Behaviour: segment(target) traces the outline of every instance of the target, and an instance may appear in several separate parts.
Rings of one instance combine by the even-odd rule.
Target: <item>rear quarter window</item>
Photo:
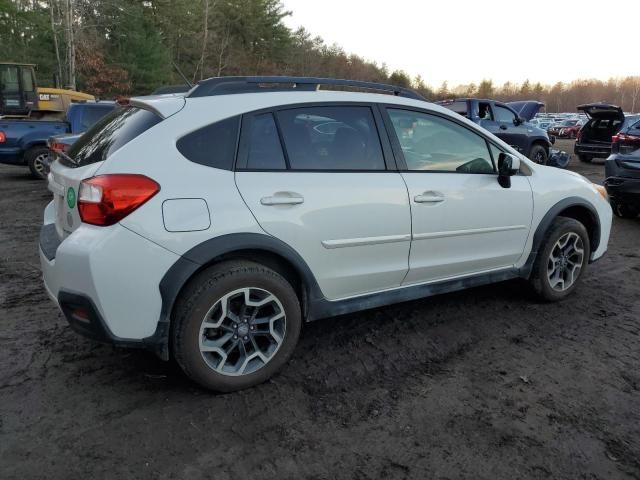
[[[238,139],[240,117],[236,116],[206,126],[192,132],[180,138],[176,144],[177,148],[182,155],[191,161],[209,167],[227,170],[232,170],[235,157],[235,152]]]
[[[95,124],[73,144],[68,154],[74,161],[73,165],[63,158],[61,162],[71,167],[79,167],[105,160],[114,152],[163,120],[160,116],[150,111],[134,107],[127,107],[117,109],[104,117]]]

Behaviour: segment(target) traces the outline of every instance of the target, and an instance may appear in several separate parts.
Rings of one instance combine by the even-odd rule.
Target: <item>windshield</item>
[[[68,156],[72,159],[73,163],[63,158],[61,162],[70,167],[78,167],[106,160],[111,154],[162,120],[160,116],[152,112],[134,107],[118,108],[98,121],[83,135],[76,141],[68,152]]]

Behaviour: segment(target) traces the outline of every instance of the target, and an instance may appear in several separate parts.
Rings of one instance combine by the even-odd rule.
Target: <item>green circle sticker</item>
[[[69,187],[67,191],[67,203],[69,208],[74,208],[74,207],[76,203],[76,194],[73,188]]]

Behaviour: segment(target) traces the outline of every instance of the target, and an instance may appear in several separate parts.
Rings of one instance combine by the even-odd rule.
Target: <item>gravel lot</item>
[[[46,295],[40,279],[37,240],[43,208],[50,196],[42,182],[30,180],[26,169],[0,166],[0,479],[155,478],[161,479],[366,478],[503,479],[525,478],[640,479],[640,220],[615,220],[608,255],[588,271],[575,295],[560,304],[538,304],[521,281],[509,282],[308,324],[291,363],[271,382],[240,393],[213,396],[187,381],[173,364],[163,363],[150,354],[94,344],[72,332]],[[603,181],[603,164],[582,165],[574,158],[570,167],[596,181]]]

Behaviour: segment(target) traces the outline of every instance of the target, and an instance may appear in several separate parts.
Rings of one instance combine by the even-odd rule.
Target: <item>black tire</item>
[[[563,299],[572,293],[587,267],[591,253],[589,236],[585,227],[583,224],[574,219],[565,217],[557,217],[552,224],[545,236],[533,266],[530,282],[537,295],[542,299],[546,301],[558,301]],[[583,253],[582,263],[573,282],[566,290],[558,291],[552,287],[548,272],[548,268],[550,265],[550,258],[552,250],[556,247],[556,244],[565,234],[574,233],[578,235],[582,241]]]
[[[548,160],[548,153],[546,148],[542,145],[538,144],[534,144],[531,148],[529,154],[529,158],[535,162],[539,164],[546,165]]]
[[[300,302],[292,286],[278,273],[260,264],[246,261],[227,261],[208,268],[191,280],[178,299],[173,319],[172,346],[176,361],[188,377],[205,388],[220,392],[230,392],[254,386],[269,379],[287,362],[294,350],[300,334],[302,322]],[[224,295],[239,289],[261,289],[270,293],[279,301],[283,308],[285,316],[285,328],[281,343],[266,363],[251,373],[234,376],[216,371],[208,362],[200,349],[201,329],[204,320],[208,313]],[[243,342],[250,348],[249,342]],[[240,344],[240,338],[235,343]],[[244,346],[241,351],[246,351]]]
[[[640,211],[636,208],[631,206],[616,202],[611,202],[612,209],[616,216],[627,219],[633,219],[637,217],[640,213]]]
[[[587,155],[579,154],[578,157],[579,161],[585,163],[591,163],[592,161],[592,157]]]
[[[25,152],[24,157],[27,164],[33,177],[42,180],[46,180],[49,172],[49,166],[47,161],[49,152],[48,148],[45,146],[35,146]]]

